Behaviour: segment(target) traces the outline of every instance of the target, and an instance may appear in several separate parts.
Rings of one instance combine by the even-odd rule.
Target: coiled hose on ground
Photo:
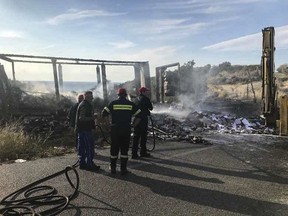
[[[68,205],[70,201],[76,197],[78,193],[79,183],[79,177],[78,173],[75,168],[79,165],[77,161],[74,165],[68,166],[64,169],[51,175],[34,182],[10,194],[4,198],[0,201],[0,205],[5,206],[2,208],[0,208],[0,214],[4,216],[20,216],[20,215],[51,216],[56,215],[63,211]],[[67,196],[59,195],[58,196],[57,191],[53,186],[39,185],[46,181],[61,175],[65,174],[67,180],[73,190],[71,194]],[[75,175],[75,179],[73,184],[70,174],[72,171]]]
[[[18,216],[26,215],[39,216],[51,216],[56,215],[60,213],[68,206],[69,202],[77,196],[79,185],[79,175],[76,169],[79,165],[79,160],[71,166],[68,166],[64,169],[60,171],[41,179],[34,182],[14,192],[3,198],[0,202],[0,206],[5,206],[0,209],[0,214],[4,216],[11,216],[9,215]],[[70,195],[66,196],[61,195],[57,195],[57,191],[55,187],[39,184],[64,174],[65,174],[67,180],[73,191]],[[152,143],[147,146],[147,151],[154,151],[156,144],[154,126],[153,120],[150,115],[151,126],[150,130],[152,133]],[[109,144],[110,143],[100,125],[96,125],[99,129],[105,141]],[[69,175],[69,172],[74,172],[76,181],[73,183]],[[41,207],[45,207],[45,210],[41,210],[37,211],[37,209],[41,209]],[[24,198],[19,198],[22,194]]]

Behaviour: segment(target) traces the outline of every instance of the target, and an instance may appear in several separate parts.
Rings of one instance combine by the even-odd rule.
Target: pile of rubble
[[[226,114],[218,113],[207,111],[203,111],[199,112],[195,111],[190,112],[186,110],[182,110],[178,107],[171,107],[168,109],[160,111],[156,108],[151,117],[152,118],[156,133],[158,132],[159,138],[164,139],[183,140],[191,142],[201,142],[206,143],[201,137],[196,137],[192,134],[199,133],[209,131],[213,131],[219,133],[226,133],[237,134],[241,133],[258,134],[274,134],[275,130],[265,126],[265,120],[259,116],[255,116],[247,118],[242,117],[238,117],[231,114]]]
[[[42,137],[48,137],[52,139],[55,137],[60,136],[68,129],[67,114],[69,110],[73,103],[68,97],[61,96],[60,101],[57,101],[54,95],[50,94],[29,94],[19,89],[18,90],[13,97],[15,100],[13,104],[15,109],[10,110],[8,117],[0,115],[0,126],[4,125],[12,120],[17,120],[23,129],[27,134],[36,135]]]
[[[28,134],[41,135],[45,136],[50,135],[49,137],[51,138],[55,136],[60,136],[65,130],[66,132],[69,127],[65,116],[60,118],[55,115],[43,115],[41,116],[26,116],[22,118],[23,123],[22,123],[24,131],[28,133]]]

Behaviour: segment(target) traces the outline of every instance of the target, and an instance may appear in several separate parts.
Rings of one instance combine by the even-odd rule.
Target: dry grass
[[[233,84],[215,85],[209,84],[208,87],[210,93],[218,95],[218,97],[222,98],[242,100],[253,100],[254,98],[253,92],[252,89],[251,84],[247,84],[235,83],[237,84]],[[255,93],[256,99],[258,102],[261,98],[262,91],[261,82],[253,82],[253,86]],[[248,90],[247,88],[248,85]]]
[[[75,148],[75,142],[72,133],[68,132],[67,134],[57,138],[51,139],[49,133],[45,135],[47,137],[42,137],[34,135],[29,135],[25,132],[21,123],[22,122],[11,122],[0,128],[0,162],[10,161],[18,159],[22,159],[29,160],[36,158],[49,156],[62,155],[67,152],[66,146],[70,147]],[[62,147],[65,146],[65,148]]]
[[[250,83],[246,84],[238,83],[234,83],[236,84],[221,84],[223,85],[208,84],[208,88],[210,93],[216,95],[221,98],[231,99],[242,100],[253,100],[254,98],[252,90],[251,85]],[[280,97],[288,94],[288,80],[282,79],[276,79],[277,90],[278,92],[278,97]],[[262,93],[262,81],[257,81],[259,82],[253,82],[253,86],[255,93],[256,99],[257,101],[261,101]],[[248,85],[248,90],[247,88]]]

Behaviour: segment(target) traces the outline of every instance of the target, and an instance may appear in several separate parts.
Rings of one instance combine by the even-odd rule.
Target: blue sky
[[[151,75],[155,76],[155,67],[166,64],[178,62],[182,64],[192,60],[196,62],[196,66],[202,66],[207,64],[216,65],[228,60],[233,64],[259,64],[261,59],[262,39],[261,29],[270,26],[274,26],[276,31],[275,42],[276,48],[275,59],[276,67],[288,62],[288,1],[284,0],[149,0],[142,1],[132,0],[28,0],[0,0],[0,49],[0,53],[36,55],[64,57],[89,58],[106,60],[149,61]],[[53,80],[52,66],[31,64],[24,64],[16,63],[16,78],[20,80]],[[63,66],[64,80],[73,80],[90,81],[95,78],[95,68],[90,66]],[[133,79],[133,67],[117,67],[107,66],[107,78],[113,81],[124,81]],[[0,64],[4,64],[7,74],[11,78],[11,65],[1,60]]]

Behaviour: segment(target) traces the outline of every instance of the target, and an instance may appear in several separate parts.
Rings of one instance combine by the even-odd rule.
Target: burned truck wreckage
[[[152,113],[150,126],[151,136],[153,131],[154,137],[164,140],[184,141],[194,143],[211,144],[202,137],[206,132],[215,133],[226,133],[237,134],[241,133],[256,134],[278,134],[278,129],[270,126],[267,122],[276,121],[276,116],[275,111],[278,110],[274,104],[276,94],[275,85],[275,81],[272,74],[274,62],[273,53],[267,54],[267,50],[273,50],[270,46],[274,46],[273,36],[274,32],[271,34],[270,43],[266,42],[269,29],[263,29],[263,38],[262,75],[263,80],[262,89],[262,110],[265,118],[260,117],[260,111],[261,105],[251,101],[245,103],[240,101],[226,100],[208,95],[207,79],[211,66],[202,68],[202,75],[196,74],[191,72],[195,63],[192,61],[181,67],[179,63],[168,64],[156,67],[155,80],[154,85],[150,75],[148,62],[139,62],[107,61],[80,59],[48,57],[34,57],[42,59],[39,62],[35,60],[26,61],[32,63],[52,64],[54,77],[56,97],[54,101],[59,109],[56,113],[63,117],[58,119],[56,114],[52,114],[34,117],[25,118],[24,127],[27,132],[34,132],[43,133],[53,130],[56,134],[67,129],[66,115],[67,117],[67,109],[74,102],[65,98],[60,90],[63,85],[62,70],[61,64],[94,64],[96,67],[96,73],[97,81],[94,83],[103,85],[103,97],[104,103],[108,103],[108,98],[106,74],[106,65],[121,65],[126,64],[134,67],[134,73],[135,77],[132,86],[127,87],[128,92],[138,95],[136,90],[141,86],[145,86],[151,89],[151,98],[155,105],[155,108]],[[1,102],[1,113],[9,112],[13,104],[11,101],[11,91],[9,87],[9,82],[3,66],[1,64]],[[8,60],[13,63],[18,61],[23,63],[23,60],[13,59],[15,57],[31,58],[34,56],[24,56],[0,54],[2,60]],[[46,104],[41,100],[32,100],[30,96],[25,98],[31,100],[27,105],[32,101],[37,109],[37,103]],[[228,105],[231,109],[228,111],[222,108]],[[166,70],[171,67],[177,67],[174,71]],[[22,103],[21,109],[25,111],[25,103]],[[15,79],[15,72],[13,66],[13,79]],[[102,82],[101,80],[100,69],[102,72]],[[237,109],[243,112],[236,113]],[[50,61],[43,61],[48,58]],[[241,115],[245,110],[245,115]],[[121,85],[126,88],[125,84]]]

